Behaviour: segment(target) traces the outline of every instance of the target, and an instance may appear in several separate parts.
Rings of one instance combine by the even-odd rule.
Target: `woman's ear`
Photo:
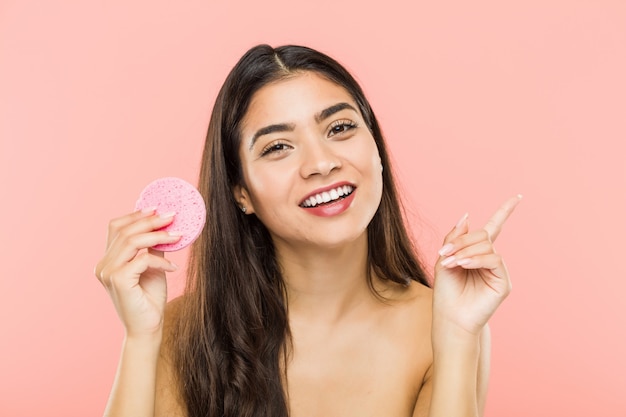
[[[251,214],[255,212],[249,195],[246,189],[242,185],[238,185],[233,188],[233,192],[234,198],[238,205],[241,211],[246,214]]]

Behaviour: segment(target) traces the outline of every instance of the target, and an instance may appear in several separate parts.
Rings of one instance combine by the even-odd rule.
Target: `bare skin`
[[[337,316],[326,310],[315,319],[310,315],[291,313],[290,322],[294,342],[287,373],[290,412],[293,417],[304,416],[428,416],[431,392],[432,362],[431,326],[432,318],[432,290],[416,282],[407,289],[378,282],[378,289],[388,298],[384,303],[365,288],[361,302],[350,313]],[[156,416],[184,416],[183,408],[172,390],[173,382],[167,349],[163,348],[159,363],[156,396]],[[488,355],[482,357],[482,372],[477,375],[478,383],[477,400],[482,411],[487,387]],[[165,341],[171,324],[177,315],[178,305],[185,300],[180,298],[170,303],[166,310]],[[488,339],[482,343],[488,354]],[[488,338],[488,329],[483,336]]]
[[[266,86],[256,93],[243,124],[243,141],[240,153],[245,182],[233,190],[236,201],[263,222],[272,236],[288,292],[289,320],[294,342],[288,349],[286,390],[292,417],[362,416],[475,417],[483,414],[489,367],[489,345],[488,320],[508,294],[511,286],[506,267],[492,245],[520,199],[512,196],[481,229],[471,231],[466,215],[446,235],[435,269],[434,290],[415,283],[406,288],[373,279],[377,290],[388,300],[384,303],[373,295],[367,283],[367,227],[379,204],[382,185],[380,160],[372,138],[352,98],[344,89],[314,74],[307,73]],[[152,209],[117,218],[110,223],[106,252],[94,271],[109,293],[127,332],[119,367],[105,415],[118,417],[185,416],[176,392],[167,341],[182,298],[166,306],[166,273],[178,268],[150,247],[160,243],[174,243],[180,236],[157,230],[172,221],[172,216],[157,216]],[[351,205],[341,213],[324,216],[313,215],[301,203],[319,190],[345,183],[355,186]],[[254,135],[270,125],[288,127],[270,134]]]

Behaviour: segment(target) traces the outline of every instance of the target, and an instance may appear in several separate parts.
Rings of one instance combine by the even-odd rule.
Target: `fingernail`
[[[471,259],[465,258],[464,259],[460,259],[455,263],[459,266],[465,266],[469,265],[472,261]]]
[[[458,222],[457,221],[456,228],[460,228],[464,223],[467,219],[469,214],[467,213],[466,212]]]
[[[168,231],[168,235],[171,237],[180,237],[184,234],[182,232],[174,231]]]
[[[157,208],[156,206],[151,206],[153,207],[148,207],[141,209],[141,212],[145,214],[151,213],[155,212]]]
[[[174,270],[177,270],[179,268],[178,265],[172,262],[170,262],[171,265]]]
[[[454,256],[452,256],[443,260],[441,263],[442,266],[447,266],[453,263],[456,259]]]
[[[174,212],[169,212],[165,213],[159,214],[159,217],[162,218],[170,218],[175,216],[177,214]]]
[[[451,243],[447,243],[449,244],[445,244],[438,252],[440,256],[445,256],[452,252],[453,246]]]

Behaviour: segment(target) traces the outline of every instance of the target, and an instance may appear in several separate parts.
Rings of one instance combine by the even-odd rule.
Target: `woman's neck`
[[[369,267],[367,234],[365,233],[355,241],[340,247],[328,248],[283,245],[277,242],[276,248],[287,290],[290,319],[306,318],[307,322],[313,321],[326,324],[337,323],[366,302],[371,301],[374,297],[369,287],[367,275]]]

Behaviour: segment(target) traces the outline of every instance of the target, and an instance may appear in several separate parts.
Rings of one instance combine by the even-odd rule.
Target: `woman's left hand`
[[[470,232],[467,214],[463,217],[446,237],[435,268],[434,296],[433,313],[436,318],[461,329],[471,334],[478,335],[492,315],[511,290],[511,284],[508,272],[501,256],[495,252],[493,244],[507,219],[521,199],[519,195],[507,200],[494,214],[482,229]]]

